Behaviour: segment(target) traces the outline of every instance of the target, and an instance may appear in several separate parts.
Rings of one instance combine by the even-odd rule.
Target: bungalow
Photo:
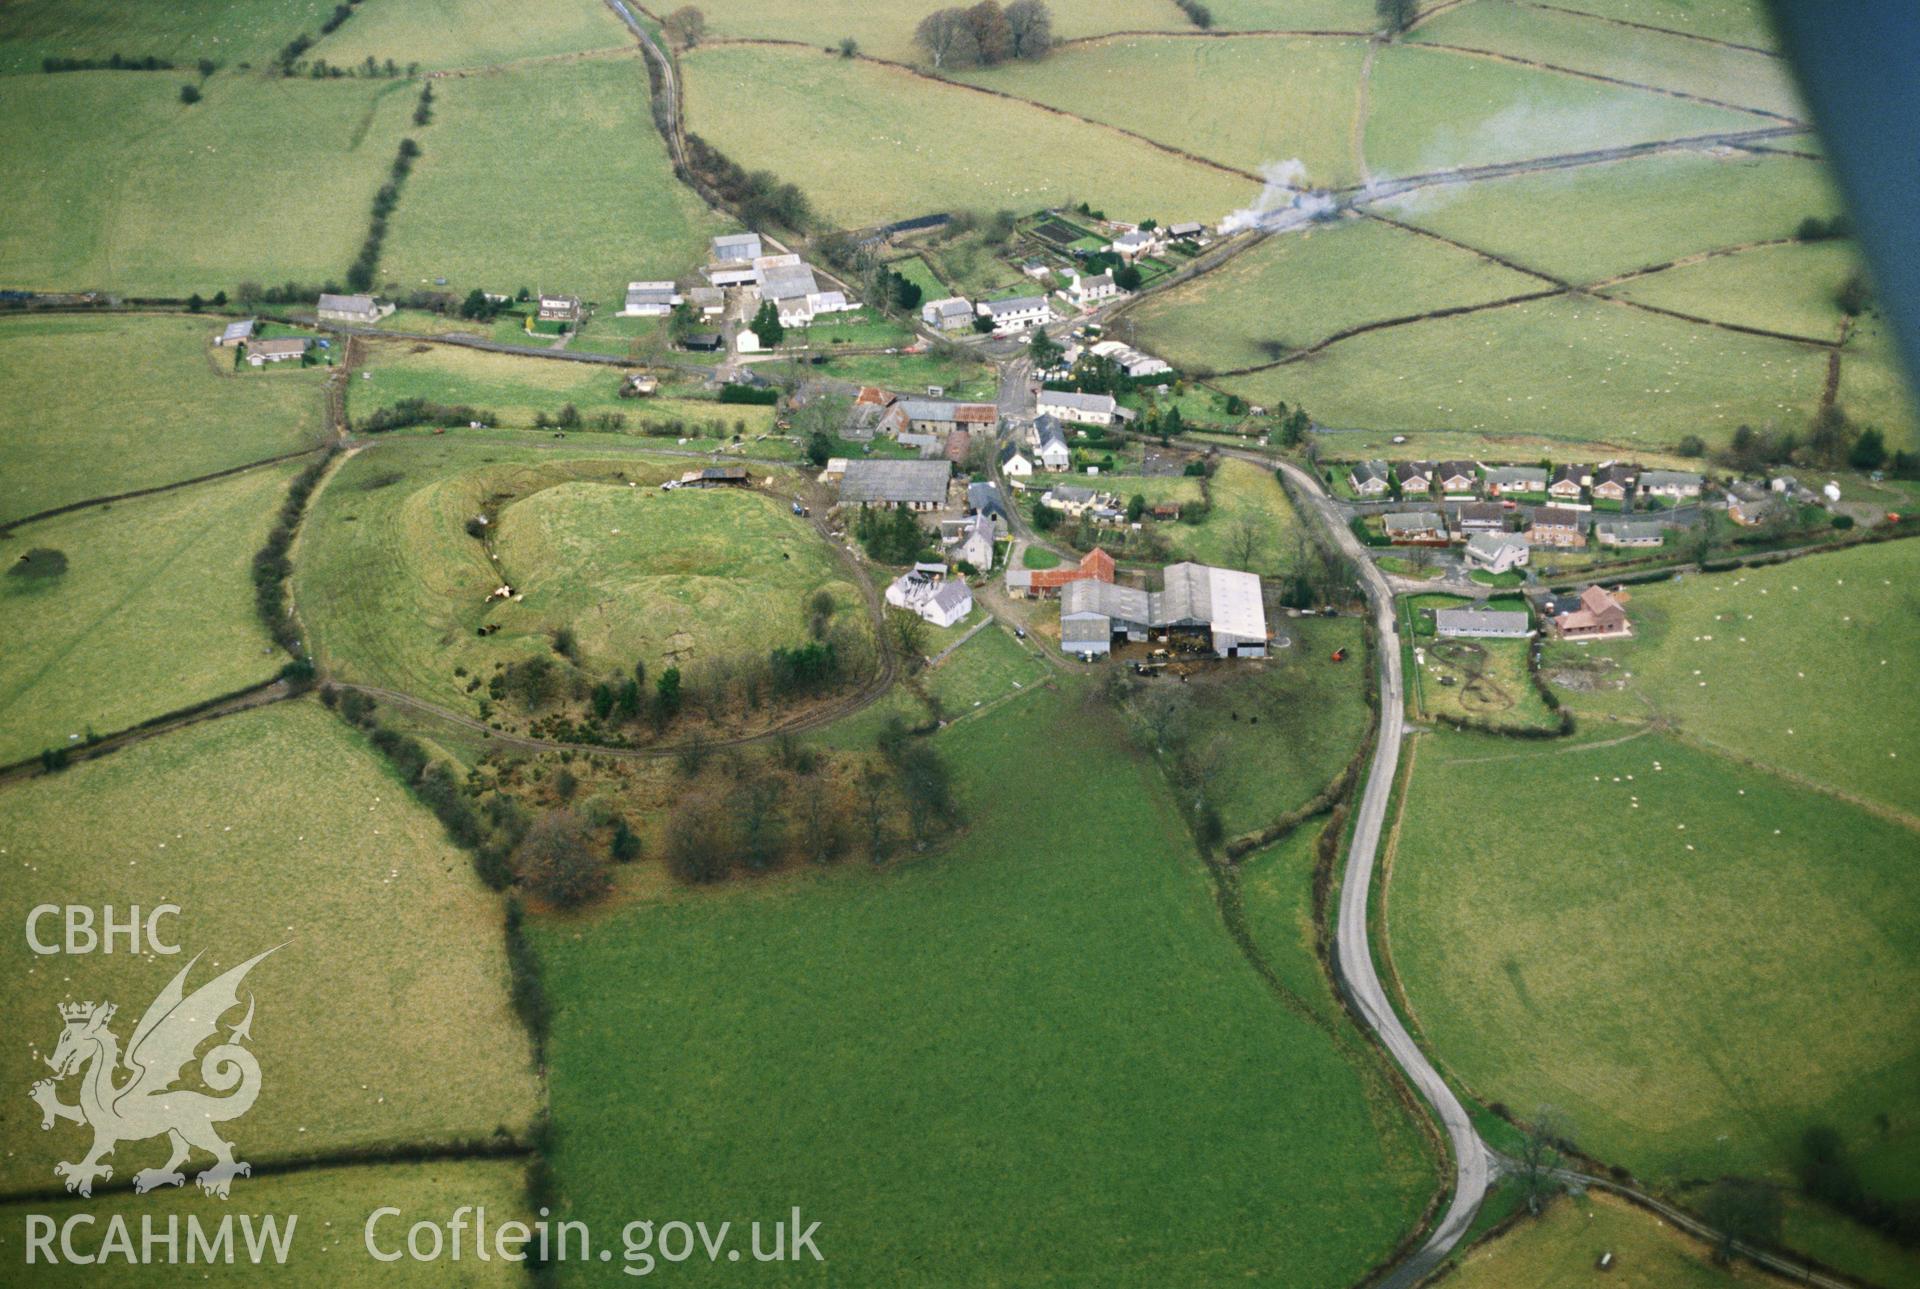
[[[1497,575],[1528,565],[1531,550],[1524,538],[1516,534],[1494,533],[1477,533],[1468,538],[1464,551],[1466,565],[1471,569],[1478,569]]]
[[[972,610],[972,595],[964,580],[946,578],[944,564],[916,564],[912,571],[896,579],[887,589],[885,597],[889,604],[913,612],[935,626],[948,628],[965,618]]]
[[[1131,378],[1141,378],[1172,373],[1173,368],[1170,363],[1115,340],[1104,340],[1091,345],[1088,352],[1112,362]]]
[[[1431,463],[1419,461],[1403,461],[1394,464],[1394,478],[1403,494],[1426,494],[1431,490],[1434,468]]]
[[[1561,507],[1546,506],[1535,509],[1525,535],[1531,545],[1578,549],[1586,546],[1586,539],[1581,527],[1581,517],[1578,511]]]
[[[624,303],[619,315],[625,317],[662,317],[670,315],[674,307],[684,302],[684,297],[678,293],[672,281],[646,281],[628,283]]]
[[[1593,498],[1600,500],[1622,503],[1633,494],[1637,486],[1639,471],[1637,467],[1623,463],[1607,462],[1596,469],[1591,486]]]
[[[254,341],[247,346],[246,359],[249,365],[258,368],[270,363],[304,359],[312,341],[304,337]]]
[[[1049,390],[1043,389],[1037,396],[1037,410],[1040,414],[1054,416],[1061,420],[1078,424],[1109,425],[1116,419],[1117,403],[1111,395]]]
[[[1044,296],[1020,296],[1002,300],[979,302],[976,307],[978,315],[989,319],[995,332],[1003,333],[1024,331],[1036,326],[1044,325],[1053,320],[1052,312]]]
[[[1604,519],[1596,522],[1594,532],[1599,545],[1606,547],[1657,547],[1663,545],[1664,537],[1662,526],[1656,521],[1634,520],[1612,520]]]
[[[933,511],[946,504],[951,468],[946,460],[894,460],[870,459],[850,461],[840,482],[839,504],[864,507],[900,505],[914,511]]]
[[[1533,633],[1528,613],[1523,610],[1514,611],[1496,610],[1481,606],[1459,609],[1442,609],[1435,612],[1436,631],[1439,636],[1449,638],[1489,638],[1518,639],[1530,637]]]
[[[1574,465],[1560,465],[1553,469],[1546,490],[1549,497],[1561,501],[1578,502],[1589,477],[1583,466]]]
[[[1489,467],[1485,473],[1487,491],[1489,496],[1502,496],[1510,493],[1537,494],[1545,493],[1548,485],[1548,472],[1544,467],[1522,466]]]
[[[1086,307],[1099,301],[1113,298],[1123,293],[1110,272],[1084,278],[1075,273],[1063,292],[1076,307]]]
[[[1585,588],[1579,596],[1578,607],[1555,618],[1555,627],[1562,638],[1574,640],[1608,639],[1632,636],[1631,625],[1623,606],[1629,597],[1624,591],[1609,592],[1596,585]]]
[[[1752,496],[1743,496],[1737,493],[1729,497],[1727,511],[1729,519],[1737,525],[1744,527],[1756,527],[1775,519],[1785,517],[1789,512],[1789,505],[1783,498],[1763,493]]]
[[[1030,439],[1036,460],[1042,469],[1055,472],[1068,470],[1071,466],[1071,451],[1064,433],[1064,429],[1057,417],[1050,415],[1041,415],[1035,419],[1030,431]]]
[[[247,319],[227,324],[215,342],[218,347],[234,347],[250,341],[257,327],[257,319]]]
[[[1054,487],[1041,496],[1040,504],[1051,509],[1059,510],[1071,518],[1077,518],[1092,511],[1113,506],[1116,499],[1110,494],[1074,485],[1061,484]]]
[[[1457,529],[1465,534],[1480,533],[1497,533],[1506,531],[1508,510],[1496,502],[1465,503],[1456,508]]]
[[[1383,460],[1371,460],[1358,463],[1349,470],[1348,483],[1355,494],[1364,497],[1383,496],[1389,491],[1388,464]]]
[[[1449,461],[1441,463],[1436,473],[1443,494],[1450,496],[1470,495],[1475,491],[1478,480],[1478,464],[1470,461]]]
[[[975,312],[974,305],[963,297],[950,297],[928,302],[922,306],[921,314],[924,325],[940,331],[962,331],[970,329]]]
[[[1693,472],[1658,470],[1648,470],[1641,473],[1638,482],[1641,495],[1671,499],[1695,498],[1702,494],[1704,482],[1703,475]]]
[[[582,303],[578,297],[541,295],[538,299],[535,321],[575,324],[581,319]]]
[[[1421,511],[1386,514],[1383,520],[1384,530],[1390,541],[1397,545],[1420,544],[1445,544],[1449,539],[1444,517],[1438,512]]]
[[[1019,444],[1009,443],[998,453],[997,464],[1003,475],[1016,478],[1024,478],[1031,477],[1035,469],[1032,458],[1020,448]]]
[[[1136,229],[1116,238],[1107,246],[1107,250],[1129,261],[1154,252],[1160,248],[1163,241],[1156,231]]]
[[[960,519],[943,520],[940,525],[941,542],[947,557],[957,563],[964,563],[981,572],[991,569],[994,555],[995,523],[990,515],[976,514]]]
[[[379,305],[371,295],[339,295],[324,293],[318,297],[317,316],[321,322],[329,322],[372,325],[394,311],[391,305]]]
[[[1114,582],[1115,562],[1103,549],[1095,548],[1076,565],[1043,570],[1012,568],[1007,572],[1006,583],[1009,593],[1041,598],[1057,594],[1066,586],[1077,581]]]

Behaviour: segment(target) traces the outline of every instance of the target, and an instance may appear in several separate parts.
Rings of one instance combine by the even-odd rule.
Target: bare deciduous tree
[[[978,61],[979,50],[973,27],[964,8],[947,8],[929,14],[916,26],[915,41],[927,54],[936,71],[950,64],[962,66]]]

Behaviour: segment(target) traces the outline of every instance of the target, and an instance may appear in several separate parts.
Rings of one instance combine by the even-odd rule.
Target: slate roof
[[[859,503],[880,503],[939,504],[945,500],[951,465],[943,459],[930,460],[866,460],[850,461],[841,482],[839,497],[842,502]]]

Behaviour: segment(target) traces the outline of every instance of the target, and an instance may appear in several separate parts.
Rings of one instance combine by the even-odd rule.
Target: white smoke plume
[[[1263,165],[1260,170],[1264,183],[1261,193],[1251,206],[1234,211],[1222,220],[1219,229],[1225,235],[1249,229],[1275,230],[1297,226],[1335,213],[1337,203],[1329,193],[1306,188],[1307,168],[1298,158]]]

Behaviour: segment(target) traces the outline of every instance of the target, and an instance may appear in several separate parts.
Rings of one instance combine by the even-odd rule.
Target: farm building
[[[1586,538],[1581,526],[1580,512],[1562,507],[1547,506],[1535,509],[1525,535],[1529,543],[1536,546],[1543,545],[1566,548],[1583,548],[1586,544]]]
[[[1203,244],[1209,239],[1204,225],[1197,222],[1185,222],[1170,226],[1167,230],[1169,236],[1176,240],[1188,240]]]
[[[864,507],[876,505],[901,505],[913,511],[932,511],[946,503],[951,467],[944,459],[930,460],[870,460],[850,461],[840,482],[839,503]]]
[[[1434,467],[1431,463],[1419,461],[1396,462],[1392,470],[1394,479],[1403,493],[1425,494],[1431,490]]]
[[[1476,463],[1468,461],[1449,461],[1441,463],[1436,472],[1436,476],[1443,493],[1449,496],[1471,495],[1475,491],[1478,480],[1478,468]]]
[[[1093,580],[1071,581],[1061,592],[1061,647],[1068,652],[1106,654],[1117,636],[1136,643],[1156,638],[1201,648],[1220,657],[1265,657],[1268,637],[1260,580],[1253,574],[1193,563],[1178,563],[1165,568],[1162,591],[1150,592]]]
[[[1385,495],[1389,490],[1388,474],[1389,468],[1384,460],[1358,462],[1349,471],[1348,482],[1356,494],[1364,497]]]
[[[973,304],[962,297],[951,297],[929,302],[922,306],[921,314],[924,325],[942,331],[964,331],[970,329],[975,312]]]
[[[247,319],[227,324],[214,344],[221,347],[233,347],[249,341],[253,336],[257,326],[257,320]]]
[[[1703,475],[1693,472],[1658,470],[1647,470],[1640,474],[1638,484],[1641,495],[1679,500],[1698,497],[1702,494],[1704,484]]]
[[[270,363],[301,360],[306,354],[312,342],[304,337],[254,341],[247,346],[246,360],[249,365],[258,368]]]
[[[393,306],[381,306],[371,295],[339,295],[322,293],[318,298],[317,315],[320,321],[342,323],[372,325],[393,311]]]
[[[1629,597],[1624,591],[1609,592],[1595,584],[1584,589],[1577,600],[1579,606],[1554,618],[1554,626],[1562,638],[1572,640],[1590,640],[1626,637],[1632,634],[1631,624],[1623,605]]]
[[[675,306],[683,302],[683,298],[676,290],[672,281],[629,282],[620,316],[633,317],[662,317],[670,314]]]
[[[537,303],[536,322],[573,324],[578,322],[582,315],[582,304],[578,297],[540,295]]]
[[[927,434],[906,432],[895,435],[895,441],[902,446],[915,449],[923,460],[938,457],[945,458],[945,444],[948,436],[940,434]]]
[[[982,301],[977,306],[978,315],[989,318],[995,332],[1013,332],[1024,331],[1034,326],[1043,325],[1053,320],[1052,312],[1043,296],[1021,296],[997,301]]]
[[[1470,569],[1480,569],[1496,575],[1528,565],[1530,555],[1530,548],[1524,538],[1516,534],[1492,533],[1477,533],[1468,538],[1464,551],[1465,562]]]
[[[751,485],[751,477],[745,467],[731,466],[727,467],[710,467],[687,472],[680,477],[679,486],[685,488],[745,487]]]
[[[931,624],[942,628],[951,627],[969,614],[973,606],[971,592],[963,579],[946,579],[944,564],[916,564],[913,570],[894,580],[885,593],[885,599],[890,605],[913,612]]]
[[[1383,517],[1383,525],[1386,536],[1393,544],[1445,544],[1449,539],[1444,516],[1434,511],[1388,513]]]
[[[947,460],[957,468],[965,464],[972,445],[972,434],[967,428],[961,427],[947,435],[944,444],[944,454]]]
[[[703,271],[710,285],[715,288],[750,285],[758,282],[754,262],[764,256],[761,238],[755,233],[716,236],[711,240],[709,263]]]
[[[724,292],[718,288],[708,286],[692,288],[685,293],[686,301],[693,311],[703,317],[719,316],[724,312],[725,304]]]
[[[972,482],[967,487],[967,508],[975,513],[989,516],[1002,526],[1009,521],[1005,503],[998,486],[991,482]]]
[[[1589,477],[1584,467],[1576,465],[1561,465],[1554,468],[1546,488],[1547,495],[1556,500],[1578,502]]]
[[[1086,277],[1077,274],[1073,275],[1063,292],[1074,305],[1083,307],[1118,296],[1122,293],[1110,272]]]
[[[1079,581],[1113,582],[1115,574],[1115,562],[1103,549],[1095,548],[1076,565],[1044,570],[1013,568],[1007,572],[1006,584],[1010,593],[1040,598],[1058,594],[1067,585]]]
[[[710,332],[699,332],[686,335],[683,345],[687,350],[699,352],[716,352],[724,348],[724,338],[720,333]]]
[[[1464,533],[1498,533],[1506,530],[1508,510],[1497,503],[1479,502],[1463,504],[1457,508],[1458,528]]]
[[[1080,424],[1111,425],[1116,417],[1117,403],[1112,396],[1104,394],[1088,394],[1070,391],[1042,390],[1037,397],[1037,409],[1039,413],[1056,417],[1063,421]]]
[[[1449,638],[1525,638],[1533,635],[1529,615],[1523,610],[1495,610],[1480,605],[1461,609],[1442,609],[1435,612],[1436,631],[1439,636]]]
[[[1485,476],[1488,495],[1497,496],[1513,493],[1540,494],[1547,490],[1549,473],[1544,467],[1524,466],[1503,466],[1486,469]]]
[[[1634,493],[1637,486],[1639,472],[1637,467],[1623,463],[1607,462],[1596,468],[1591,486],[1594,499],[1616,502],[1623,502]]]
[[[1115,340],[1105,340],[1091,345],[1088,352],[1115,363],[1129,378],[1140,378],[1173,373],[1172,364]]]
[[[946,434],[961,428],[991,429],[997,421],[998,413],[995,404],[967,403],[930,399],[902,399],[895,406],[903,415],[908,428],[915,433]]]
[[[1663,544],[1664,536],[1662,527],[1657,521],[1639,520],[1614,520],[1602,519],[1594,524],[1594,535],[1599,545],[1606,547],[1657,547]]]
[[[958,563],[964,563],[984,572],[992,567],[996,531],[994,518],[986,514],[975,514],[965,518],[942,521],[940,527],[942,546],[948,558]]]
[[[878,404],[857,402],[850,407],[840,432],[843,438],[856,442],[869,442],[875,437],[888,410]]]
[[[794,254],[760,257],[753,262],[759,300],[773,303],[783,326],[807,326],[819,315],[850,310],[854,307],[839,290],[822,290],[811,267]]]

